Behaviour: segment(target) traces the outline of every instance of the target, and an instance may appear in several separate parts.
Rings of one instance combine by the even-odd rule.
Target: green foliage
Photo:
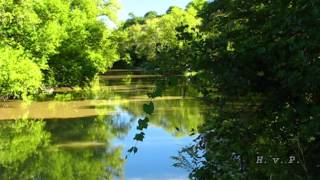
[[[317,162],[319,158],[315,152],[319,151],[319,121],[319,76],[320,36],[318,31],[320,14],[318,1],[266,1],[262,0],[248,1],[234,1],[217,0],[208,2],[202,1],[194,1],[190,3],[185,11],[172,6],[165,15],[131,24],[124,28],[127,34],[126,45],[123,49],[129,53],[132,61],[149,60],[167,77],[171,77],[175,74],[195,72],[190,79],[209,102],[214,103],[215,110],[209,111],[206,117],[206,123],[202,126],[201,135],[192,150],[185,150],[181,152],[192,156],[197,165],[192,168],[191,178],[202,179],[209,177],[217,179],[285,179],[289,177],[296,179],[318,179]],[[269,164],[259,168],[255,162],[255,157],[260,154],[284,158],[293,154],[299,159],[300,165],[275,167]],[[154,93],[148,95],[153,98],[161,94],[166,85],[173,86],[177,84],[174,78],[167,78],[168,84],[159,84]],[[187,160],[179,156],[178,160]],[[197,11],[201,18],[196,16]],[[178,165],[188,164],[183,162]],[[202,20],[202,25],[198,28]]]
[[[11,96],[20,97],[22,93],[27,94],[36,90],[40,85],[35,83],[43,75],[43,86],[82,86],[89,85],[89,83],[98,73],[102,73],[112,66],[113,62],[119,59],[117,45],[112,39],[113,34],[100,19],[104,17],[108,18],[113,21],[116,21],[116,12],[120,7],[116,0],[105,1],[99,0],[47,0],[39,1],[35,0],[21,1],[10,0],[8,1],[0,1],[0,36],[1,40],[0,44],[1,48],[12,49],[9,51],[16,51],[20,56],[28,58],[30,62],[17,60],[3,59],[2,58],[0,63],[9,68],[15,68],[8,63],[17,64],[14,66],[19,66],[23,64],[20,80],[14,79],[9,83],[16,88],[8,87],[2,92],[1,96]],[[21,84],[22,79],[26,79],[25,89],[19,88],[17,84]],[[34,82],[27,82],[33,72]],[[0,81],[0,86],[8,86],[4,82]],[[9,71],[17,72],[17,70],[12,69]],[[43,74],[39,75],[39,68]],[[10,69],[4,69],[4,73]]]
[[[133,139],[138,142],[139,141],[143,141],[145,137],[145,133],[142,131],[145,129],[147,129],[150,119],[148,116],[151,116],[154,112],[154,106],[153,102],[149,102],[149,104],[143,104],[143,112],[147,114],[147,117],[143,118],[144,119],[139,119],[138,122],[137,130],[141,131],[140,132],[135,134],[134,138]],[[137,151],[138,149],[136,146],[132,146],[128,151],[128,153],[132,153],[133,151],[134,155]]]
[[[139,141],[143,141],[145,137],[145,133],[143,131],[145,128],[146,130],[149,124],[150,118],[148,116],[150,116],[154,113],[154,106],[153,102],[149,102],[149,104],[143,104],[143,112],[147,114],[147,116],[148,117],[142,118],[144,119],[139,119],[138,122],[137,130],[141,131],[140,132],[135,134],[134,138],[133,139],[138,142]],[[133,152],[135,154],[137,152],[138,148],[135,146],[133,146],[126,152],[131,153]]]
[[[108,179],[121,178],[123,170],[124,161],[122,158],[122,149],[119,147],[113,147],[110,143],[115,136],[114,129],[117,125],[107,124],[105,120],[106,116],[101,119],[93,118],[78,119],[75,121],[50,121],[28,120],[5,121],[0,124],[0,179],[23,179],[27,180],[36,179],[46,179],[53,180],[60,179],[64,180],[95,179]],[[74,141],[85,142],[103,142],[104,146],[95,146],[93,148],[73,143]],[[125,129],[118,129],[116,133],[127,133]]]
[[[14,163],[21,164],[29,158],[30,154],[34,153],[39,147],[42,147],[47,145],[50,137],[49,134],[43,131],[44,122],[40,121],[20,120],[15,121],[17,122],[11,123],[2,123],[0,127],[1,128],[0,135],[0,170],[2,166],[9,168],[14,168],[9,166]]]
[[[3,40],[0,42],[4,45],[8,45],[14,48],[23,48],[33,56],[36,63],[43,69],[47,68],[47,60],[49,56],[56,53],[56,49],[60,44],[61,40],[65,35],[63,23],[67,17],[68,6],[63,3],[63,1],[57,0],[33,1],[21,1],[17,4],[14,0],[10,0],[0,4],[0,12],[2,17],[0,27],[0,35]]]
[[[158,58],[157,55],[159,48],[164,47],[173,47],[180,46],[180,42],[177,38],[175,29],[182,24],[189,24],[189,30],[199,25],[201,20],[196,17],[197,11],[189,9],[185,10],[177,7],[170,7],[166,14],[162,15],[157,15],[156,13],[152,12],[147,13],[144,17],[133,17],[125,22],[123,26],[118,30],[124,35],[122,39],[120,39],[120,52],[122,59],[126,59],[129,55],[133,65],[137,66],[150,61],[162,61],[163,59]]]
[[[74,98],[72,94],[58,94],[54,96],[54,100],[59,101],[70,101],[74,99],[72,98]]]
[[[134,138],[134,140],[139,141],[143,141],[145,133],[143,132],[139,132],[141,133],[136,134]]]
[[[185,34],[185,28],[177,29],[180,33],[184,46],[179,50],[168,48],[161,54],[170,56],[176,52],[190,56],[182,62],[192,71],[198,72],[192,78],[204,96],[214,104],[216,110],[208,113],[200,135],[194,146],[195,150],[187,155],[192,156],[199,165],[192,168],[191,178],[204,179],[209,176],[218,179],[289,179],[319,179],[316,162],[319,158],[314,152],[319,151],[318,144],[312,140],[319,138],[319,79],[319,48],[319,41],[320,37],[317,29],[320,15],[318,10],[319,2],[313,1],[264,1],[260,0],[252,1],[232,1],[216,0],[205,5],[199,13],[203,19],[203,24],[200,29],[201,33]],[[274,156],[287,159],[291,154],[299,159],[300,165],[275,165],[271,163],[261,166],[257,165],[255,159],[258,154],[269,157]],[[166,63],[160,66],[164,69],[174,67],[173,70],[181,67]],[[192,152],[202,156],[193,156]],[[180,156],[178,160],[184,160]]]
[[[149,118],[145,117],[147,118],[141,119],[138,120],[138,125],[137,129],[141,131],[144,129],[147,129],[149,120]]]
[[[130,153],[134,152],[133,153],[135,154],[136,152],[137,154],[138,148],[134,146],[132,147],[127,151]]]
[[[39,68],[36,63],[35,63],[25,54],[23,50],[15,50],[9,47],[0,47],[0,55],[1,53],[0,62],[0,96],[5,97],[11,97],[15,98],[22,97],[26,97],[27,95],[36,93],[41,86],[42,76],[41,72]]]
[[[151,101],[149,104],[144,104],[143,107],[144,112],[150,115],[154,112],[154,105]]]
[[[190,11],[200,11],[204,8],[203,7],[207,2],[207,0],[194,0],[190,2],[187,6],[187,10]]]
[[[158,13],[155,11],[151,11],[147,12],[144,16],[144,19],[149,19],[158,17]]]
[[[98,72],[105,72],[107,68],[111,67],[114,61],[118,60],[117,50],[115,43],[111,42],[110,38],[112,34],[101,21],[96,21],[97,17],[104,15],[105,9],[109,4],[103,4],[99,1],[86,1],[73,4],[74,11],[69,12],[69,19],[67,20],[66,33],[68,34],[68,38],[64,39],[61,44],[62,44],[59,48],[59,53],[53,56],[49,61],[49,67],[53,70],[55,79],[58,81],[57,85],[62,86],[73,86],[77,85],[81,86],[88,85],[94,78]],[[104,9],[102,12],[101,9]]]

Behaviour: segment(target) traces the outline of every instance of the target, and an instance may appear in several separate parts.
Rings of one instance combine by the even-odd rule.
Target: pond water
[[[138,124],[137,121],[145,116],[142,106],[150,101],[146,94],[155,88],[155,82],[163,80],[161,76],[153,75],[140,71],[112,70],[95,81],[92,88],[84,90],[65,88],[56,89],[52,95],[42,95],[34,101],[9,101],[0,103],[0,179],[86,179],[145,179],[149,180],[164,179],[187,179],[189,173],[184,170],[171,166],[174,162],[171,156],[175,156],[180,148],[191,143],[195,137],[190,135],[203,121],[202,113],[206,108],[197,98],[197,93],[184,82],[172,89],[168,89],[163,96],[152,100],[155,106],[155,111],[150,118],[149,127],[144,131],[145,137],[143,143],[133,140],[135,134],[139,132],[136,128]],[[136,146],[139,151],[135,154],[126,152],[131,146]]]

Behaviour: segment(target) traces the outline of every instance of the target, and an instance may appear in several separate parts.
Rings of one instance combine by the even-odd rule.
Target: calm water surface
[[[138,71],[130,71],[114,70],[102,76],[96,81],[91,89],[81,90],[66,88],[57,89],[52,95],[42,95],[33,102],[11,101],[0,103],[0,179],[77,179],[144,179],[148,180],[165,179],[187,179],[187,171],[172,166],[173,162],[171,156],[177,155],[177,151],[182,147],[191,143],[193,138],[189,136],[192,130],[197,128],[203,121],[202,113],[206,107],[197,99],[197,95],[192,88],[187,86],[183,83],[173,89],[168,89],[164,96],[154,99],[155,111],[151,117],[148,129],[144,131],[146,135],[143,142],[137,142],[133,140],[135,134],[139,132],[136,128],[138,119],[145,116],[142,110],[143,104],[150,101],[146,94],[155,88],[154,83],[160,81],[162,77]],[[138,153],[128,155],[127,150],[133,146],[138,147]]]

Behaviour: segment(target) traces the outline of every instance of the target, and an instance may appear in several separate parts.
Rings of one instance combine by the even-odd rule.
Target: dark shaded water
[[[144,117],[142,109],[143,104],[150,101],[146,94],[154,89],[154,81],[160,81],[161,77],[138,71],[128,71],[114,70],[100,77],[99,81],[96,81],[91,89],[81,90],[66,88],[57,89],[54,95],[45,95],[32,102],[12,101],[0,103],[0,179],[115,179],[187,179],[187,171],[172,167],[173,161],[170,157],[177,154],[178,149],[192,142],[193,137],[189,136],[192,129],[196,129],[203,121],[202,112],[205,108],[197,98],[197,94],[188,86],[186,94],[182,91],[186,88],[181,85],[167,91],[165,95],[154,100],[155,111],[151,118],[149,128],[144,131],[146,136],[143,142],[138,143],[132,139],[137,131],[137,119]],[[138,146],[138,154],[128,154],[127,150],[133,146]]]

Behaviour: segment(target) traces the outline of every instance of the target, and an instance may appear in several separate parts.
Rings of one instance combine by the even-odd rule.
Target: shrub
[[[14,98],[25,97],[26,95],[36,93],[41,86],[42,76],[40,68],[25,54],[23,50],[17,50],[7,46],[5,47],[0,47],[0,55],[1,53],[0,60],[0,96],[5,97],[12,97]]]

